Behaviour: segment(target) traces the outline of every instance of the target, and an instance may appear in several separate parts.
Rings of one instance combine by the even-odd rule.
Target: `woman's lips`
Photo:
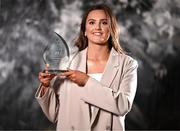
[[[100,32],[94,32],[93,35],[100,36],[103,34]]]

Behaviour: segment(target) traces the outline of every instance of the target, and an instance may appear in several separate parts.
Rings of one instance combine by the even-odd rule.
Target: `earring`
[[[86,37],[87,36],[86,31],[84,35]]]

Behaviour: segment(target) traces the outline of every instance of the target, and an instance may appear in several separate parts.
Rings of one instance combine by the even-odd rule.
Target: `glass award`
[[[49,36],[48,41],[43,53],[43,59],[45,64],[48,64],[48,72],[52,74],[56,74],[61,73],[66,71],[68,66],[70,53],[69,50],[68,46],[65,40],[60,35],[55,32],[53,32],[49,34]]]

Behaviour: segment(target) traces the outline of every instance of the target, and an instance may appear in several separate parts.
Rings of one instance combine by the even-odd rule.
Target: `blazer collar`
[[[119,61],[118,56],[119,54],[115,50],[113,47],[110,52],[110,53],[107,63],[105,67],[103,75],[105,73],[109,66],[110,67],[114,67],[114,68],[118,66],[119,66]],[[79,63],[76,63],[81,65],[79,65],[79,69],[84,72],[86,72],[86,67],[87,69],[86,65],[87,67],[87,48],[83,49],[85,50],[80,51],[80,56],[79,56],[81,60],[80,61],[82,62]],[[83,64],[79,64],[81,63]]]

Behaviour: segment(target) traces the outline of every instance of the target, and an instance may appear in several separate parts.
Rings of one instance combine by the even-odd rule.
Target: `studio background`
[[[78,34],[82,14],[84,10],[91,5],[97,3],[106,3],[112,8],[118,19],[121,33],[120,38],[121,44],[128,54],[137,59],[139,64],[138,73],[138,87],[134,103],[131,112],[127,115],[126,122],[126,129],[133,130],[148,130],[153,129],[161,130],[169,129],[180,130],[180,85],[179,87],[180,62],[180,0],[93,0],[8,0],[0,0],[0,130],[4,130],[9,129],[14,130],[18,129],[29,130],[55,129],[55,125],[49,122],[42,112],[34,96],[39,84],[38,79],[38,72],[44,69],[44,64],[42,59],[42,55],[45,44],[44,42],[47,38],[47,32],[54,30],[64,37],[68,44],[72,47],[73,40]]]

